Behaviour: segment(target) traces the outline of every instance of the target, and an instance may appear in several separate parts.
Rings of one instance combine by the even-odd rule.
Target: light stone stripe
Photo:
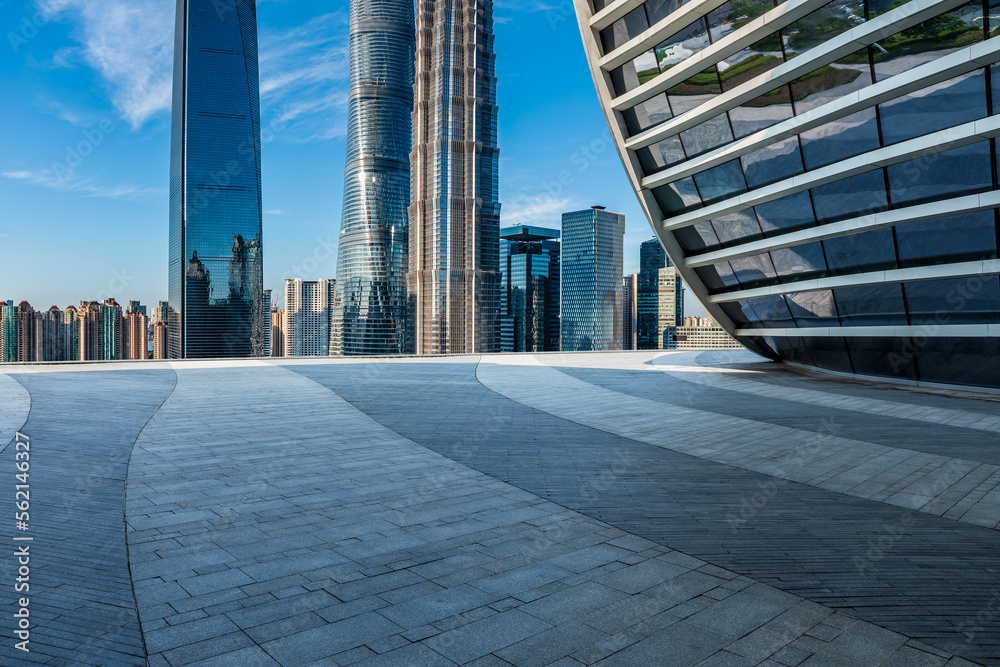
[[[888,101],[920,90],[993,63],[1000,59],[1000,40],[989,40],[962,49],[839,98],[806,112],[646,177],[642,181],[644,188],[652,188],[693,175],[745,155],[765,146],[774,144],[830,122]],[[659,125],[626,141],[626,148],[633,150],[649,145],[663,138]]]
[[[995,529],[1000,521],[1000,466],[896,448],[835,436],[836,423],[829,424],[829,433],[817,433],[677,406],[618,393],[571,377],[545,364],[588,365],[606,355],[592,354],[585,359],[571,355],[547,355],[541,359],[530,356],[485,356],[476,373],[482,385],[519,403],[569,421],[651,445],[735,467],[844,494]],[[632,358],[635,370],[661,372],[644,362],[650,359],[644,355],[609,354],[605,367],[622,368]],[[706,439],[705,424],[711,424],[713,432],[727,433],[727,439]]]
[[[675,118],[665,125],[674,129],[668,133],[674,134],[700,123],[730,108],[738,106],[816,69],[836,61],[884,38],[925,21],[939,14],[964,4],[963,0],[910,0],[906,4],[828,40],[796,57],[714,98],[712,102]],[[658,77],[612,100],[612,110],[623,111],[672,87],[671,79]],[[709,62],[702,62],[703,70]]]
[[[16,434],[25,424],[29,416],[31,401],[29,392],[18,382],[12,377],[4,373],[0,373],[0,450],[6,447],[14,438]]]
[[[760,254],[767,251],[793,247],[817,241],[845,237],[859,232],[870,231],[917,222],[975,212],[1000,207],[1000,192],[995,191],[986,193],[959,197],[862,216],[838,222],[826,224],[778,236],[751,242],[689,257],[685,261],[686,267],[695,268]]]
[[[992,275],[1000,272],[1000,260],[994,259],[898,269],[834,276],[711,295],[709,299],[711,303],[723,303],[776,295],[868,285],[902,282],[911,282]]]
[[[966,146],[1000,135],[1000,117],[994,116],[956,126],[856,156],[759,188],[739,194],[714,204],[672,217],[662,221],[663,229],[671,231],[775,200],[793,194],[920,157],[926,157],[949,150]]]
[[[759,373],[755,371],[720,367],[721,364],[747,361],[755,358],[745,352],[713,354],[712,359],[716,365],[706,366],[696,360],[703,352],[668,353],[657,357],[652,362],[653,366],[672,377],[699,385],[779,400],[893,418],[897,418],[995,433],[1000,431],[1000,416],[968,411],[934,407],[866,397],[848,396],[798,387],[794,388],[753,380]]]

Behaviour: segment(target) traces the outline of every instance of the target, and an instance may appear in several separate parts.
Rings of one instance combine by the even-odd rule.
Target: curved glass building
[[[344,201],[338,260],[334,335],[331,344],[333,354],[356,355],[400,354],[407,351],[407,312],[406,283],[408,240],[408,212],[410,193],[410,162],[414,67],[414,4],[407,0],[352,0],[350,30],[350,87],[348,145]]]
[[[714,318],[748,347],[772,358],[842,373],[923,382],[1000,387],[1000,263],[997,251],[998,205],[996,137],[1000,132],[1000,75],[999,2],[942,0],[691,0],[574,0],[599,97],[626,170],[657,235],[684,278]]]
[[[170,205],[168,278],[169,304],[168,357],[173,358],[264,357],[263,317],[270,317],[263,309],[261,173],[261,155],[257,29],[255,0],[177,0],[174,63],[170,178]]]

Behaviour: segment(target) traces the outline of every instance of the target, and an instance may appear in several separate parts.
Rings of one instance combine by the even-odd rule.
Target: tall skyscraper
[[[82,361],[99,361],[104,359],[103,346],[103,317],[101,304],[95,301],[83,302],[77,313],[79,328],[79,341],[80,351],[78,359]]]
[[[414,351],[419,354],[493,352],[499,348],[499,230],[497,116],[492,0],[427,0],[418,4],[416,19],[416,62],[413,149],[411,156],[412,197],[410,211],[408,294]]]
[[[623,350],[638,350],[637,331],[637,311],[638,273],[623,277],[623,308],[622,312],[623,322]]]
[[[99,359],[105,361],[111,361],[125,358],[123,354],[125,345],[124,316],[120,306],[114,299],[108,299],[101,304],[101,355]]]
[[[337,274],[338,299],[334,353],[349,355],[399,354],[407,351],[407,312],[406,285],[410,183],[409,155],[412,143],[414,20],[412,0],[352,0],[350,4],[350,94],[346,177]]]
[[[263,316],[261,173],[258,55],[255,0],[178,0],[176,17],[170,175],[169,294],[169,358],[259,357],[264,355],[261,320]]]
[[[563,351],[618,350],[623,348],[622,314],[624,215],[611,212],[600,206],[595,206],[589,209],[563,214],[561,345]]]
[[[27,301],[22,301],[17,308],[16,320],[18,345],[17,352],[17,362],[26,362],[42,361],[43,352],[41,342],[42,338],[41,333],[40,321],[35,311]]]
[[[270,357],[272,345],[271,341],[272,327],[272,290],[264,290],[263,297],[262,311],[267,315],[261,319],[262,334],[264,342],[264,352],[263,356]]]
[[[521,225],[503,230],[500,234],[501,306],[501,352],[559,351],[560,263],[559,230]]]
[[[331,335],[336,294],[336,281],[325,279],[317,281],[304,281],[300,279],[286,279],[285,300],[285,356],[329,356],[331,347]]]
[[[684,292],[683,283],[674,266],[665,253],[658,239],[655,238],[642,243],[640,247],[640,271],[638,275],[637,298],[637,350],[673,349],[676,337],[676,328],[682,325],[684,317]]]
[[[63,332],[63,327],[62,325],[63,315],[57,306],[53,306],[43,315],[42,328],[42,361],[67,361],[62,355],[62,345],[61,341]]]

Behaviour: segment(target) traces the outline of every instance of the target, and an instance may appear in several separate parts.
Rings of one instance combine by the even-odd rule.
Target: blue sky
[[[139,299],[148,305],[166,297],[170,91],[174,0],[0,0],[0,88],[5,92],[0,119],[0,299],[29,300],[38,310],[94,298]],[[522,223],[558,227],[561,212],[599,204],[626,214],[625,273],[638,270],[638,244],[652,236],[611,143],[584,58],[571,0],[497,0],[495,12],[500,123],[502,227]],[[280,292],[285,277],[334,277],[342,199],[347,107],[348,2],[320,3],[291,0],[258,0],[262,94],[265,287]],[[702,310],[689,298],[689,313]]]

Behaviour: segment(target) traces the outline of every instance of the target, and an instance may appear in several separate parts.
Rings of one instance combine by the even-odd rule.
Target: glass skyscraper
[[[655,232],[686,282],[716,321],[748,347],[768,357],[842,373],[912,382],[1000,386],[1000,265],[996,136],[1000,136],[1000,38],[1000,12],[992,1],[961,2],[953,0],[749,0],[745,1],[575,0],[597,93],[629,176]]]
[[[623,248],[625,216],[596,206],[589,209],[564,214],[562,218],[562,266],[561,351],[623,350]]]
[[[261,320],[263,316],[261,158],[257,29],[255,0],[230,0],[224,3],[207,0],[178,0],[176,18],[170,175],[169,292],[169,358],[264,357]]]
[[[419,354],[477,353],[498,351],[500,312],[498,167],[496,87],[492,0],[427,0],[418,4],[416,19],[416,62],[413,152],[411,158],[412,195],[410,213],[410,242],[408,283],[413,351]]]
[[[352,0],[350,30],[350,95],[346,178],[336,283],[338,292],[333,352],[346,355],[400,354],[407,351],[407,316],[406,283],[408,240],[408,219],[414,67],[414,4],[408,0]]]
[[[522,225],[502,230],[500,234],[501,302],[501,352],[559,351],[560,261],[559,230]]]

